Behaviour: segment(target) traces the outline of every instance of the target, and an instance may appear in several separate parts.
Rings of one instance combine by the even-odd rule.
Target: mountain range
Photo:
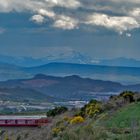
[[[108,96],[108,93],[112,94],[121,92],[121,91],[125,90],[140,91],[140,84],[134,85],[124,85],[117,82],[105,81],[99,80],[95,80],[88,78],[82,78],[76,75],[69,76],[63,77],[49,76],[41,74],[38,74],[32,78],[26,79],[9,80],[4,82],[0,82],[0,93],[3,98],[20,99],[40,99],[52,101],[55,100],[59,101],[66,100],[88,100],[95,97],[96,98],[100,96]]]
[[[19,57],[0,55],[0,81],[4,81],[10,79],[19,79],[30,78],[39,73],[48,75],[61,76],[78,75],[82,77],[86,77],[94,79],[105,80],[106,80],[123,83],[124,84],[135,84],[140,83],[140,62],[139,60],[124,58],[118,58],[105,60],[99,59],[93,59],[89,57],[78,52],[72,51],[69,52],[69,53],[65,55],[64,52],[60,53],[59,51],[58,56],[54,56],[53,54],[49,54],[42,58],[23,57]]]
[[[105,80],[123,83],[124,84],[133,84],[140,83],[140,68],[138,67],[127,67],[109,66],[90,65],[85,64],[81,64],[63,63],[51,63],[35,67],[22,67],[10,64],[4,63],[0,63],[0,81],[3,81],[11,79],[21,79],[30,78],[37,74],[41,73],[42,74],[57,76],[61,76],[78,75],[82,77],[85,77],[94,79]]]

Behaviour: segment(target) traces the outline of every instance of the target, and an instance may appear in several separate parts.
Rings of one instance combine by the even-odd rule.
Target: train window
[[[35,120],[27,120],[27,124],[35,124]]]
[[[5,120],[0,120],[0,124],[6,124]]]
[[[7,120],[7,124],[15,124],[15,120]]]
[[[18,119],[17,124],[26,124],[26,121],[24,120],[19,120]]]

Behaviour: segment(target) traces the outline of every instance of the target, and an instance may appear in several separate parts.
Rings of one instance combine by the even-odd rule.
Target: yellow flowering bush
[[[83,117],[93,117],[102,111],[102,104],[99,102],[95,100],[91,100],[90,102],[83,107],[81,108],[80,112],[79,112],[75,115],[79,115]]]
[[[52,131],[53,136],[57,136],[58,134],[64,130],[64,127],[55,127],[57,128],[53,128]]]
[[[101,109],[100,104],[91,104],[86,108],[85,112],[86,116],[90,116],[91,117],[95,115],[100,112],[100,107]]]
[[[70,124],[74,124],[83,123],[85,121],[83,117],[81,116],[75,116],[77,117],[72,118],[70,122]]]

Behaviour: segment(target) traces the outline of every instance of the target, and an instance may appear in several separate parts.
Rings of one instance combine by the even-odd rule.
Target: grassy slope
[[[108,119],[107,124],[107,126],[112,127],[124,128],[131,127],[133,125],[135,124],[133,123],[140,123],[140,103],[134,103],[132,104],[131,104],[127,106],[122,108],[118,111],[112,116]]]
[[[140,129],[140,103],[133,103],[123,107],[117,111],[114,112],[112,116],[110,113],[103,113],[98,116],[97,120],[93,119],[87,119],[85,124],[77,125],[70,127],[69,127],[64,131],[63,136],[59,139],[57,140],[77,140],[81,139],[92,140],[116,140],[136,140],[140,139],[139,131]]]

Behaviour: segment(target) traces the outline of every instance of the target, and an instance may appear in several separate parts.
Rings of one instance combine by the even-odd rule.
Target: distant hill
[[[99,96],[100,96],[104,97],[109,96],[114,93],[121,92],[119,91],[127,90],[140,91],[140,86],[139,84],[135,85],[131,85],[127,86],[116,82],[106,81],[99,80],[95,80],[88,78],[82,78],[76,75],[69,76],[63,77],[48,76],[43,74],[39,74],[34,77],[29,79],[9,80],[5,82],[0,82],[0,89],[3,88],[8,88],[9,90],[15,88],[27,89],[31,89],[38,92],[35,95],[43,97],[42,94],[44,95],[44,98],[50,97],[56,98],[59,102],[59,99],[70,100],[88,100],[92,98],[99,98]],[[27,94],[29,93],[27,92],[22,94],[24,95],[23,96]],[[34,94],[31,94],[33,98],[34,98]]]
[[[55,99],[53,99],[53,98],[42,93],[33,89],[26,88],[22,88],[18,87],[10,88],[6,87],[8,88],[0,88],[0,99],[2,100],[17,101],[22,101],[22,102],[26,100],[27,101],[49,101],[49,102]]]
[[[34,75],[40,73],[49,75],[60,76],[77,75],[84,77],[88,77],[94,79],[106,80],[119,82],[127,84],[138,83],[140,83],[140,68],[132,67],[123,67],[107,66],[89,65],[85,64],[81,64],[63,63],[48,63],[50,64],[43,65],[36,67],[32,67],[25,69],[26,72]]]
[[[109,66],[105,66],[81,64],[63,63],[50,63],[48,64],[35,67],[22,67],[6,63],[1,63],[0,61],[0,81],[2,81],[12,79],[21,79],[30,78],[39,73],[48,75],[61,76],[59,77],[63,76],[78,75],[82,77],[86,77],[94,79],[97,79],[101,80],[118,82],[126,84],[135,84],[140,83],[140,68],[134,67],[123,67]]]
[[[0,62],[0,81],[8,80],[9,79],[13,79],[26,78],[31,77],[31,74],[26,72],[23,67],[19,67],[19,66],[7,63]]]

